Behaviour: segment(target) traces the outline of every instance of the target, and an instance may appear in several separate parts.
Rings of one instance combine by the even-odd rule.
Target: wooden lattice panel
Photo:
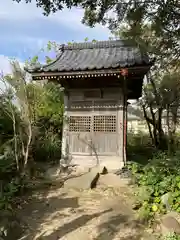
[[[70,116],[69,121],[69,131],[72,132],[90,132],[91,128],[91,117],[89,116]]]
[[[116,121],[117,123],[116,116],[114,115],[107,116],[105,115],[103,116],[94,116],[94,120],[93,127],[94,132],[116,132],[116,128],[117,124]]]

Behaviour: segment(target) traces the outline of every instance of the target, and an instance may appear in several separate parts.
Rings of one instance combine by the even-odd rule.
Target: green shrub
[[[137,196],[142,205],[140,209],[140,215],[146,219],[152,217],[157,213],[164,213],[166,210],[160,198],[166,193],[171,193],[171,196],[169,200],[169,204],[172,209],[180,213],[180,208],[179,204],[180,200],[180,164],[179,151],[173,157],[169,157],[164,153],[159,153],[154,155],[154,157],[150,160],[146,166],[135,163],[129,165],[129,168],[136,179],[138,187],[138,191]]]
[[[127,135],[127,156],[128,160],[140,163],[146,166],[148,159],[152,158],[156,150],[152,144],[152,141],[148,134],[147,134],[140,132],[139,132],[135,134],[131,132],[130,131]]]
[[[47,162],[51,163],[60,160],[61,156],[61,140],[59,136],[59,134],[48,131],[46,131],[45,134],[40,136],[35,142],[33,146],[33,158],[35,162]]]
[[[164,237],[164,240],[180,240],[180,235],[178,235],[175,233],[170,233]]]

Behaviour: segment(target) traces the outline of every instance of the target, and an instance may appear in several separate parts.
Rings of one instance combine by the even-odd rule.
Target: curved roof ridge
[[[86,42],[74,43],[67,45],[62,44],[60,47],[60,49],[69,50],[87,49],[91,49],[98,48],[98,49],[102,48],[106,48],[121,47],[134,47],[131,42],[131,45],[129,40],[105,40],[107,41],[102,41]]]
[[[66,45],[62,44],[59,49],[59,53],[53,61],[48,64],[38,66],[34,66],[33,68],[28,70],[28,72],[38,71],[39,72],[57,72],[80,71],[93,70],[113,68],[124,67],[128,67],[138,65],[147,65],[152,64],[150,60],[147,53],[142,53],[138,47],[134,46],[132,42],[127,40],[111,40],[107,41],[91,42],[78,43],[74,43],[70,45]]]
[[[63,53],[63,51],[60,51],[57,55],[55,59],[49,63],[43,64],[38,63],[33,66],[24,67],[24,70],[28,72],[32,70],[33,69],[34,70],[38,70],[36,69],[41,70],[45,67],[49,67],[59,61],[59,60]]]
[[[63,53],[63,51],[59,52],[54,60],[49,63],[45,64],[41,64],[41,69],[43,69],[45,67],[49,67],[59,61],[59,60]]]

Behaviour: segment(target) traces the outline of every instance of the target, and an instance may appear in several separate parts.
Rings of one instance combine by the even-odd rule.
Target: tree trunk
[[[164,150],[168,149],[167,148],[167,142],[165,134],[162,127],[162,118],[163,108],[159,108],[158,111],[158,116],[157,125],[157,129],[159,137],[159,149]]]
[[[151,118],[149,117],[144,106],[143,108],[144,116],[146,120],[148,126],[152,125],[153,129],[153,131],[150,131],[151,127],[149,127],[150,135],[151,139],[152,137],[152,142],[158,149],[163,150],[167,149],[167,143],[166,138],[164,132],[162,128],[162,110],[164,109],[160,108],[158,111],[158,116],[156,121],[156,119],[155,114],[151,105],[150,103],[149,105],[150,112],[151,114]]]
[[[168,153],[170,156],[171,152],[171,132],[170,125],[169,110],[169,106],[167,105],[166,109],[167,113],[166,124],[167,124],[168,132]]]
[[[144,113],[144,117],[146,121],[148,128],[150,137],[152,141],[152,144],[155,145],[155,143],[152,131],[151,126],[148,120],[147,119],[147,115],[145,107],[145,105],[142,105],[143,113]]]

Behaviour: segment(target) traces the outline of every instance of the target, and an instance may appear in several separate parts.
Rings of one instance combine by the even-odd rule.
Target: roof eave
[[[96,75],[101,74],[105,75],[103,74],[121,73],[120,72],[121,69],[126,68],[131,71],[132,70],[136,69],[137,72],[142,70],[149,71],[149,70],[152,66],[155,63],[151,62],[150,63],[138,66],[127,66],[114,68],[104,69],[98,69],[88,70],[90,69],[79,71],[57,71],[59,70],[51,71],[43,71],[43,68],[41,68],[34,70],[32,70],[24,69],[29,73],[34,77],[39,76],[71,76],[86,75],[90,75],[94,74]]]

